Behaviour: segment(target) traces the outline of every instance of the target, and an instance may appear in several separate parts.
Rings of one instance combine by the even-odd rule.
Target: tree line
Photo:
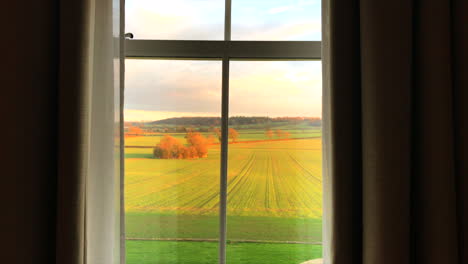
[[[190,131],[185,135],[186,143],[187,144],[183,144],[180,139],[174,137],[170,135],[165,135],[160,141],[153,149],[153,157],[160,159],[183,159],[206,158],[208,154],[209,145],[215,142],[214,136],[210,134],[207,138],[199,132],[194,132]],[[235,129],[231,128],[229,130],[229,138],[233,141],[231,142],[236,142],[239,136],[239,134]],[[221,132],[218,128],[213,131],[218,138],[218,141],[221,142]]]
[[[265,131],[265,134],[267,138],[272,139],[275,137],[279,139],[286,139],[290,137],[292,135],[289,132],[278,129],[276,130],[274,130],[269,129]]]
[[[306,122],[310,125],[315,126],[321,126],[321,119],[317,117],[279,117],[271,118],[273,117],[239,116],[234,116],[229,118],[229,125],[244,125],[261,124],[265,124],[279,122],[297,123]],[[150,122],[148,122],[147,125],[163,125],[186,126],[219,126],[221,123],[221,117],[176,117]]]

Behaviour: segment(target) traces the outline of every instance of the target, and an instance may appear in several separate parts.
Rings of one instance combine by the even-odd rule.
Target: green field
[[[321,257],[321,222],[322,210],[321,145],[320,130],[290,130],[292,140],[229,144],[228,192],[228,263],[264,263],[293,264]],[[183,160],[165,160],[152,158],[152,148],[125,148],[125,178],[126,234],[129,240],[127,244],[127,264],[145,263],[215,263],[217,258],[217,243],[213,242],[218,238],[219,184],[219,174],[220,152],[219,145],[211,145],[207,158]],[[155,146],[162,136],[126,137],[126,146]],[[258,140],[266,140],[264,132],[260,130],[241,130],[239,141]],[[172,134],[173,136],[183,139],[184,134]],[[150,241],[154,239],[165,241]]]
[[[218,260],[218,244],[213,242],[172,242],[150,241],[127,241],[127,249],[126,257],[127,263],[149,264],[160,263],[208,264],[215,264]],[[300,263],[312,259],[320,258],[322,254],[322,249],[321,245],[305,245],[283,244],[247,243],[238,243],[236,244],[228,244],[227,251],[227,263],[262,264],[295,263]]]
[[[126,143],[125,142],[126,146],[153,146],[166,134],[162,133],[157,134],[149,136],[131,137],[125,139]],[[321,137],[321,129],[317,128],[311,129],[293,129],[286,127],[287,128],[282,128],[282,130],[291,134],[291,138],[319,137]],[[267,140],[264,130],[252,129],[246,129],[240,131],[239,141],[260,140]],[[173,136],[182,140],[184,140],[186,133],[169,133]],[[201,133],[206,136],[213,135],[213,133]]]

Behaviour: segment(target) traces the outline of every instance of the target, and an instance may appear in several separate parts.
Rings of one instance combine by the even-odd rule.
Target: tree
[[[270,129],[268,129],[265,133],[265,135],[268,137],[266,138],[272,139],[274,135],[274,132]]]
[[[281,138],[283,135],[283,131],[279,129],[278,128],[275,132],[276,136],[279,138]]]
[[[139,127],[133,126],[131,126],[128,131],[129,131],[128,134],[133,135],[139,135],[143,134],[143,130]]]
[[[198,132],[190,132],[186,134],[187,143],[196,150],[196,155],[192,156],[192,158],[198,158],[207,157],[208,151],[209,140],[200,133]]]
[[[236,142],[239,136],[239,133],[233,128],[229,128],[229,138],[233,141],[231,142]]]
[[[180,140],[176,138],[169,135],[165,135],[153,150],[153,155],[155,158],[166,159],[181,159],[200,158],[207,157],[208,153],[208,147],[213,139],[207,138],[198,132],[188,132],[185,137],[187,141],[187,145],[183,145]]]
[[[165,135],[161,140],[156,146],[153,151],[153,155],[155,158],[170,159],[177,159],[182,158],[182,154],[185,147],[179,140],[169,135]]]
[[[214,136],[212,135],[208,135],[208,139],[207,137],[208,141],[208,143],[211,144],[213,144],[215,140]]]
[[[213,131],[217,137],[219,142],[221,142],[221,130],[219,128],[215,127],[213,130]]]

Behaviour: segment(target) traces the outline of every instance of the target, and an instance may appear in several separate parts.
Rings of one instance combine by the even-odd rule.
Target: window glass
[[[322,147],[321,112],[321,61],[316,61],[232,61],[230,68],[230,91],[228,180],[227,227],[228,235],[227,256],[228,264],[266,263],[285,264],[300,263],[321,257],[322,221],[322,174],[321,151]]]
[[[126,31],[133,33],[136,39],[162,39],[185,40],[222,40],[224,37],[224,0],[130,0],[126,0]]]
[[[321,0],[232,0],[232,40],[239,40],[321,40]]]
[[[217,61],[149,60],[134,60],[126,59],[125,105],[125,184],[126,248],[126,263],[135,264],[216,263],[218,258],[220,157],[220,147],[216,133],[219,129],[220,122],[221,88],[221,62]]]

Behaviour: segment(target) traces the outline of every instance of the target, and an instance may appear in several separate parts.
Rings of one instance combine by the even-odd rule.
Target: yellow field
[[[260,216],[321,218],[322,190],[321,167],[321,138],[311,139],[233,144],[229,144],[228,197],[228,216]],[[188,215],[217,215],[219,208],[219,165],[220,156],[219,145],[210,147],[208,158],[189,160],[165,160],[152,158],[152,149],[126,148],[125,196],[126,212],[149,212]],[[127,138],[126,145],[145,145],[154,146],[157,142],[149,142],[150,137]]]

